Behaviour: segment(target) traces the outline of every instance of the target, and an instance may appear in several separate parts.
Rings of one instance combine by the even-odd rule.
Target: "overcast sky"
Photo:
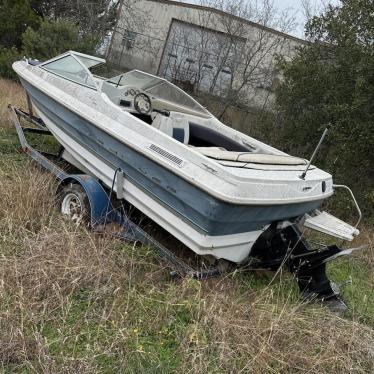
[[[294,31],[290,32],[293,35],[302,38],[304,37],[304,26],[306,21],[304,9],[302,5],[302,0],[273,0],[274,7],[280,12],[286,10],[295,17],[295,27]],[[312,13],[318,13],[322,10],[325,5],[330,3],[335,5],[339,3],[339,0],[308,0]],[[190,3],[196,3],[198,4],[202,1],[196,0],[175,0],[178,1]],[[261,0],[247,0],[250,1],[256,1],[260,4]]]
[[[296,28],[292,34],[299,37],[304,37],[304,27],[306,20],[305,12],[304,8],[302,4],[302,0],[273,0],[274,6],[280,10],[286,9],[290,9],[290,10],[295,16],[295,20],[297,24]],[[323,9],[323,8],[329,4],[336,5],[341,2],[338,0],[309,0],[308,2],[310,5],[310,10],[315,14],[319,14]]]

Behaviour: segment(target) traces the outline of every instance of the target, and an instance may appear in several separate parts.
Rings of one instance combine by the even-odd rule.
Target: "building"
[[[275,66],[275,58],[279,55],[291,57],[296,46],[303,45],[304,41],[295,37],[211,7],[184,3],[168,0],[125,0],[121,4],[117,21],[106,59],[122,69],[137,69],[161,76],[192,92],[204,92],[225,98],[234,98],[236,102],[252,106],[271,105],[274,97],[273,92],[280,79]]]

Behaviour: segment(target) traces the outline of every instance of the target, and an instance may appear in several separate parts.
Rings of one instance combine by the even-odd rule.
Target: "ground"
[[[248,372],[253,373],[338,373],[347,372],[370,373],[374,371],[374,267],[373,228],[363,226],[364,232],[353,246],[369,243],[369,249],[350,258],[338,260],[328,268],[333,281],[342,282],[351,277],[352,283],[345,285],[342,292],[351,310],[344,315],[336,315],[320,305],[302,303],[295,282],[287,272],[264,274],[234,272],[224,277],[201,282],[189,279],[172,280],[167,270],[150,249],[125,244],[108,236],[101,236],[83,228],[74,226],[62,218],[56,209],[55,196],[56,182],[20,152],[15,131],[8,120],[6,106],[8,102],[25,107],[23,92],[17,84],[0,79],[0,372],[93,373],[171,373],[175,372],[196,373]]]

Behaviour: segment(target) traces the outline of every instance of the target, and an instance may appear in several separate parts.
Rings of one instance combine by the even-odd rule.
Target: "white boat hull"
[[[126,200],[153,220],[187,246],[199,255],[211,255],[217,258],[222,258],[234,262],[239,263],[248,258],[252,247],[257,239],[267,227],[266,225],[262,230],[258,230],[231,235],[213,236],[204,235],[194,229],[184,221],[173,214],[161,204],[157,202],[128,180],[125,179],[123,195],[124,194]],[[75,166],[87,170],[91,175],[100,180],[108,186],[112,185],[115,170],[88,151],[78,143],[74,141],[70,138],[54,124],[34,104],[35,109],[37,113],[57,140],[64,148],[72,158],[71,162],[76,161]]]
[[[23,62],[16,62],[14,67],[30,97],[39,116],[71,157],[70,161],[81,170],[90,174],[107,186],[111,187],[116,169],[121,168],[126,175],[122,193],[125,199],[198,254],[222,258],[235,262],[241,262],[247,259],[256,240],[271,223],[291,220],[319,207],[322,201],[332,194],[332,180],[330,175],[318,169],[312,169],[304,181],[299,178],[300,171],[248,169],[226,167],[171,138],[114,105],[99,91],[81,87],[36,67],[31,67]],[[242,141],[237,134],[223,125],[213,121],[210,126],[221,126],[227,137],[232,136],[235,141]],[[280,152],[264,144],[247,137],[257,148],[269,153]]]

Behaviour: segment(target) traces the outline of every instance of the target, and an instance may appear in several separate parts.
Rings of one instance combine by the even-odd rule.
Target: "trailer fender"
[[[77,183],[82,187],[88,198],[90,207],[90,223],[91,227],[95,227],[106,222],[112,221],[111,214],[114,210],[107,193],[103,187],[96,179],[91,176],[84,174],[79,174],[75,175],[70,175],[62,179],[59,184],[57,191],[58,194],[64,187],[70,183]]]

